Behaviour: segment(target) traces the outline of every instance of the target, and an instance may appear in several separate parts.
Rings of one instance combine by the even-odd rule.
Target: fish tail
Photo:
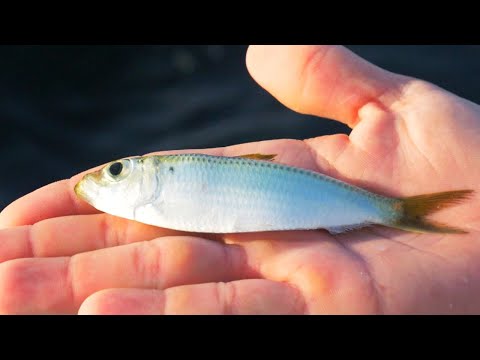
[[[444,233],[465,234],[467,231],[434,221],[429,220],[425,217],[435,212],[453,205],[458,204],[471,197],[473,190],[460,190],[456,191],[441,192],[408,197],[399,199],[394,205],[395,212],[399,215],[389,226],[405,230],[424,233]]]

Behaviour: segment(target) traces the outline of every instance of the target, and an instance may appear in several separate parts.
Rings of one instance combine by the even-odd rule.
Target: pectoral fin
[[[236,157],[251,159],[256,160],[260,160],[273,161],[277,154],[264,154],[257,153],[253,154],[248,154],[237,156]]]

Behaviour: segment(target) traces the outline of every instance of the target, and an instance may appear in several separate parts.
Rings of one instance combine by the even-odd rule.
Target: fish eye
[[[113,162],[109,165],[104,168],[103,172],[104,176],[105,176],[111,180],[116,181],[114,182],[120,181],[128,176],[131,171],[132,164],[129,159],[124,159]]]
[[[109,173],[114,177],[118,176],[122,171],[123,169],[123,164],[120,162],[116,162],[112,164],[111,164],[108,169]]]

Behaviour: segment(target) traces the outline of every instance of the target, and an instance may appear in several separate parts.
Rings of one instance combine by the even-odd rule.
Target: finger
[[[381,312],[381,305],[375,281],[364,258],[349,249],[341,242],[329,235],[324,231],[288,231],[286,232],[274,232],[239,234],[229,234],[224,236],[226,243],[241,243],[249,261],[257,269],[261,278],[294,285],[301,293],[305,300],[305,312],[320,314],[358,313],[369,314]],[[352,305],[351,299],[357,299]]]
[[[267,46],[251,45],[248,50],[246,60],[249,72],[255,80],[281,102],[297,112],[331,118],[345,123],[350,126],[355,125],[358,120],[358,112],[365,105],[371,102],[388,102],[400,84],[405,81],[405,77],[388,72],[370,63],[343,47],[337,46]]]
[[[63,180],[47,185],[32,192],[18,199],[6,207],[0,214],[0,229],[4,229],[9,227],[33,224],[47,218],[80,214],[91,214],[100,212],[87,203],[77,198],[73,190],[75,185],[85,173],[82,173],[69,180]]]
[[[106,214],[69,216],[44,220],[33,225],[28,225],[0,230],[0,263],[18,258],[39,257],[52,257],[71,256],[79,253],[131,243],[150,240],[161,237],[187,234],[178,231],[152,226],[124,219]]]
[[[227,283],[212,283],[174,287],[164,291],[156,290],[126,289],[109,289],[94,294],[85,300],[80,309],[79,314],[141,314],[150,315],[173,314],[215,314],[219,315],[226,314],[257,314],[261,315],[276,314],[302,314],[304,309],[302,297],[298,292],[287,284],[267,280],[253,279],[235,281]]]
[[[111,288],[138,288],[161,289],[180,285],[220,281],[229,281],[252,276],[248,267],[241,247],[224,245],[203,239],[190,237],[168,237],[162,239],[84,253],[72,257],[32,259],[17,259],[0,264],[0,313],[76,313],[80,305],[89,295],[100,290]]]
[[[83,172],[69,179],[56,182],[43,187],[13,202],[0,213],[0,229],[17,226],[31,225],[45,219],[73,215],[82,215],[100,213],[96,209],[78,198],[74,192],[74,186],[85,174],[101,167],[102,166]],[[301,141],[275,140],[236,145],[223,148],[207,149],[193,149],[185,150],[156,152],[151,154],[187,153],[191,152],[222,156],[235,156],[250,153],[256,153],[277,154],[275,161],[299,166],[315,170],[315,164],[309,156],[309,152],[305,151],[304,145]],[[288,152],[284,153],[287,148]]]

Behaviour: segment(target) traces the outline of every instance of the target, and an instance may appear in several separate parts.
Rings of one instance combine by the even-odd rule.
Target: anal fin
[[[333,235],[355,230],[358,229],[369,226],[374,224],[367,222],[363,223],[357,224],[352,224],[341,226],[337,226],[325,228],[329,233]]]

